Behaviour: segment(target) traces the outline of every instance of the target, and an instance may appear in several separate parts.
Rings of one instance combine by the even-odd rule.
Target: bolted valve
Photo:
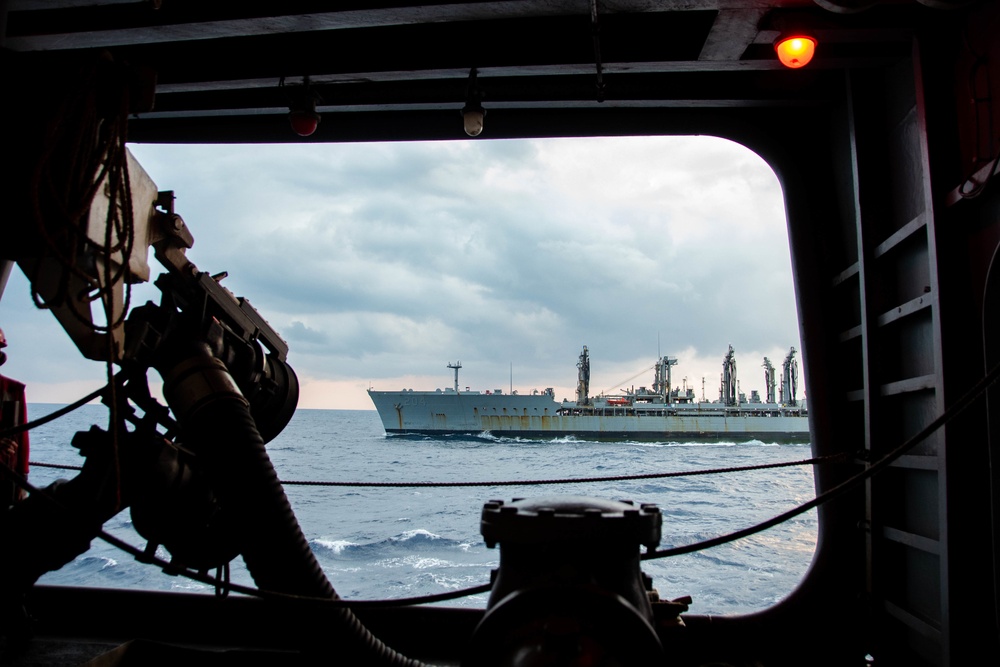
[[[500,546],[500,565],[496,571],[486,614],[474,633],[465,665],[519,666],[596,664],[607,665],[655,664],[663,662],[663,649],[653,626],[653,612],[649,597],[649,579],[639,570],[639,545],[652,549],[660,542],[662,518],[657,505],[571,496],[536,499],[492,500],[483,505],[480,528],[488,547]]]

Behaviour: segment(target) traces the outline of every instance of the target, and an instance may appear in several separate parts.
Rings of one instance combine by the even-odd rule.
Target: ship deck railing
[[[667,404],[647,405],[640,404],[623,406],[618,405],[606,406],[563,406],[556,411],[557,416],[588,416],[611,417],[619,416],[650,417],[681,416],[704,417],[729,417],[733,418],[752,417],[798,417],[807,415],[806,409],[796,406],[768,406],[751,404],[743,406],[722,406],[718,404],[707,404],[712,407],[701,407],[702,404]]]

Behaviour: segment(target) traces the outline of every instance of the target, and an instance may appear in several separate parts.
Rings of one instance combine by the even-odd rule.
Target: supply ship
[[[764,357],[765,399],[753,390],[749,400],[738,389],[735,353],[731,345],[723,362],[718,402],[698,401],[692,388],[673,386],[671,368],[678,363],[676,357],[662,356],[655,363],[651,389],[643,386],[612,395],[590,396],[590,355],[585,345],[579,357],[576,399],[557,402],[552,388],[525,394],[500,391],[461,391],[457,375],[462,363],[449,364],[455,375],[453,388],[430,391],[368,391],[388,434],[447,435],[489,433],[512,437],[543,438],[571,436],[584,439],[663,441],[726,441],[809,442],[808,410],[804,401],[797,400],[798,366],[793,347],[784,360],[779,393],[776,397],[777,376],[772,362]]]

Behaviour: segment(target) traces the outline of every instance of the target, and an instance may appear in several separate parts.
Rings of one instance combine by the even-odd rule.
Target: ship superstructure
[[[696,402],[693,390],[672,387],[671,368],[678,363],[675,357],[663,356],[655,362],[652,388],[642,386],[612,395],[589,396],[590,354],[585,345],[579,356],[576,400],[557,401],[552,387],[529,394],[505,393],[500,389],[489,391],[458,391],[457,365],[448,365],[457,373],[454,388],[430,391],[368,391],[388,434],[444,435],[490,433],[516,437],[540,438],[573,436],[584,439],[666,441],[742,441],[754,439],[782,442],[807,442],[809,438],[808,412],[804,403],[795,399],[795,384],[788,380],[782,382],[782,402],[762,402],[755,391],[748,400],[737,389],[735,352],[731,345],[724,360],[719,402]],[[788,369],[794,354],[793,347],[786,361],[785,375],[798,376]]]

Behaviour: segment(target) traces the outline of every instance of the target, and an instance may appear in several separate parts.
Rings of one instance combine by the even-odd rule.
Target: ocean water
[[[491,435],[445,438],[387,437],[375,411],[299,410],[283,433],[268,445],[268,451],[302,528],[323,569],[342,598],[371,600],[442,593],[489,583],[490,570],[498,565],[500,551],[486,548],[478,529],[482,504],[491,499],[578,495],[656,503],[664,513],[662,548],[684,545],[738,530],[783,512],[815,496],[810,466],[715,475],[619,482],[440,488],[301,487],[292,481],[383,482],[447,481],[515,481],[576,478],[709,469],[807,459],[811,456],[809,445],[774,444],[757,441],[725,443],[609,443],[570,439],[530,440],[495,437]],[[692,614],[740,614],[767,608],[789,594],[804,576],[815,550],[817,526],[814,510],[780,526],[736,542],[677,557],[642,562],[663,599],[692,596]],[[164,573],[97,539],[86,554],[42,578],[41,583],[211,593],[210,586]],[[82,459],[69,443],[75,431],[108,423],[104,406],[89,405],[32,432],[32,462],[80,466]],[[139,548],[146,546],[125,510],[106,523],[105,530]],[[34,466],[29,480],[38,487],[76,472]],[[232,564],[231,581],[248,586],[254,585],[240,558]],[[486,593],[440,603],[449,606],[485,607]],[[30,404],[29,417],[35,419],[61,406]]]

